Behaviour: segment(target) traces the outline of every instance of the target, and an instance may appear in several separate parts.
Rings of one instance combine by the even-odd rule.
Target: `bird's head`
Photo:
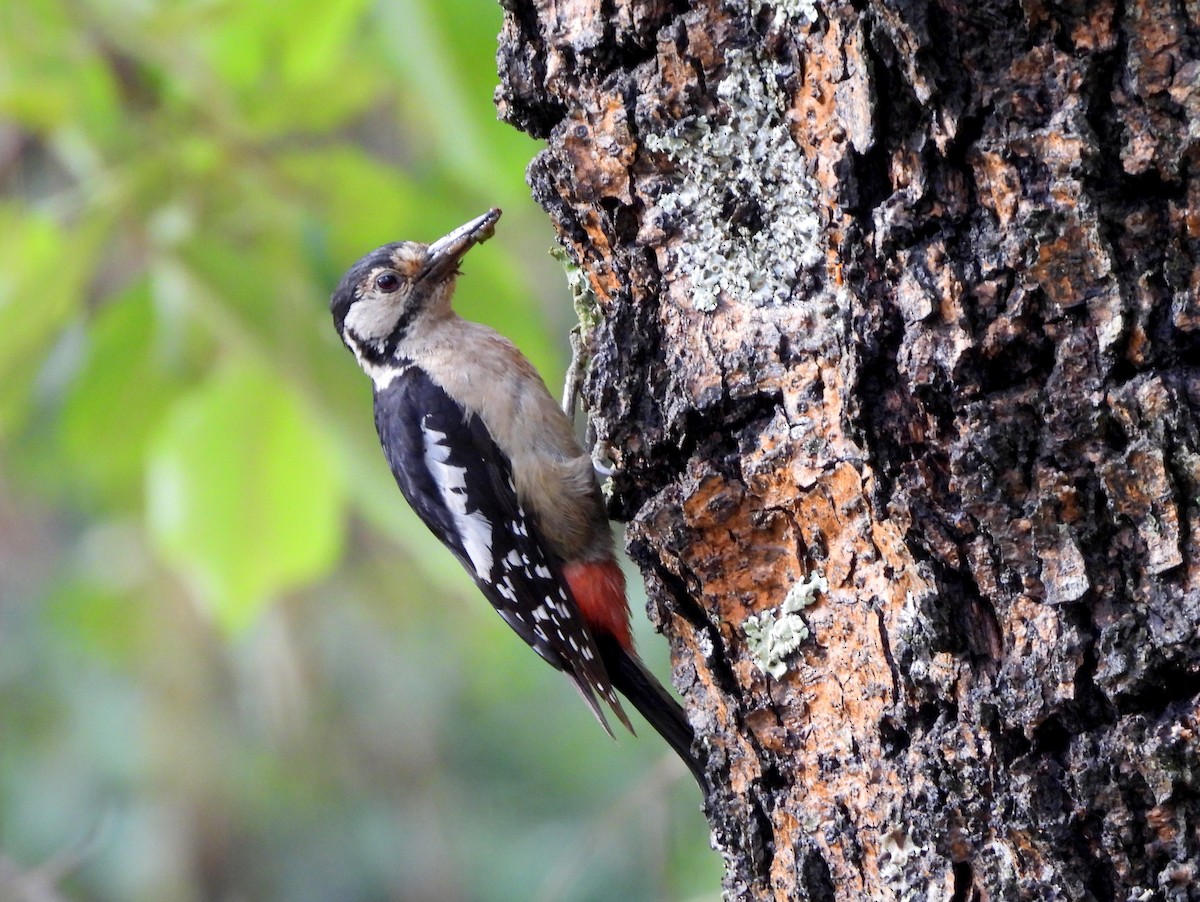
[[[459,262],[469,249],[491,237],[501,212],[497,207],[492,209],[430,244],[399,242],[379,247],[356,262],[345,274],[331,298],[331,311],[338,334],[362,362],[381,362],[395,356],[405,337],[427,317],[448,313]]]

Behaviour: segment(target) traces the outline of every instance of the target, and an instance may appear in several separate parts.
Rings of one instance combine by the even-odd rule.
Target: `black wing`
[[[595,696],[599,693],[626,726],[630,724],[620,705],[593,638],[561,574],[559,561],[547,549],[533,520],[524,511],[516,493],[509,461],[478,416],[470,414],[420,369],[411,365],[375,394],[375,420],[385,455],[402,493],[424,522],[458,558],[487,598],[514,631],[550,664],[568,674],[604,727],[610,729]]]

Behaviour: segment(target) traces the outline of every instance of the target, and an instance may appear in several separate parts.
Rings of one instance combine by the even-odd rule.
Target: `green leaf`
[[[286,82],[291,86],[310,88],[333,75],[344,74],[344,66],[338,67],[349,57],[354,58],[348,51],[356,45],[353,32],[366,6],[366,0],[309,0],[303,4],[295,3],[275,7],[281,14],[281,28],[283,32],[282,67]]]
[[[147,442],[179,388],[179,381],[165,357],[156,332],[152,297],[144,280],[122,296],[114,299],[101,311],[90,329],[90,350],[69,391],[61,414],[62,442],[71,464],[69,472],[99,498],[123,507],[139,499]]]
[[[303,0],[289,4],[229,4],[229,13],[219,28],[201,28],[197,41],[220,83],[237,105],[241,125],[260,137],[304,130],[326,131],[363,111],[383,84],[372,74],[370,60],[353,51],[358,44],[354,32],[362,27],[364,0]],[[324,87],[336,82],[337,90],[331,91]]]
[[[428,222],[429,214],[439,212],[437,196],[423,189],[409,174],[374,160],[357,148],[336,146],[325,148],[301,148],[280,153],[276,161],[281,170],[310,200],[308,207],[321,209],[321,229],[326,233],[330,253],[339,260],[338,274],[355,259],[378,245],[405,238],[433,240],[437,227]]]
[[[148,515],[151,536],[165,560],[182,574],[218,623],[232,634],[246,629],[274,596],[326,574],[340,555],[343,528],[342,491],[334,454],[314,421],[284,384],[256,366],[239,360],[226,366],[196,392],[176,403],[154,445],[148,470]]]
[[[0,4],[0,114],[37,131],[48,132],[63,126],[82,126],[85,130],[110,135],[125,125],[119,111],[114,83],[86,31],[81,28],[77,11],[65,9],[58,3]]]
[[[526,194],[524,187],[496,177],[496,173],[524,167],[537,147],[532,140],[496,120],[493,103],[494,69],[485,68],[471,76],[455,60],[491,58],[496,50],[494,36],[501,23],[501,10],[496,5],[453,13],[444,4],[401,0],[379,6],[375,37],[383,42],[379,52],[388,58],[407,89],[397,97],[403,117],[417,128],[414,150],[425,155],[439,167],[453,172],[457,182],[471,186],[477,195],[490,198],[489,202],[508,205]],[[493,37],[480,38],[490,32]]]
[[[34,213],[22,214],[15,209],[0,207],[0,281],[0,436],[12,430],[24,415],[36,377],[45,363],[50,348],[81,304],[83,279],[91,262],[90,243],[75,237],[47,217]]]

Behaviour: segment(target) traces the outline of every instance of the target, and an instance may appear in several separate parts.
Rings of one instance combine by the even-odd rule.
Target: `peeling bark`
[[[628,522],[628,549],[648,581],[652,618],[673,645],[675,673],[717,789],[708,810],[731,898],[832,899],[1200,898],[1200,16],[1200,1],[986,2],[883,0],[836,4],[647,0],[506,0],[497,103],[505,119],[548,142],[529,169],[530,184],[589,283],[596,309],[584,395],[597,435],[615,465],[613,514]],[[792,587],[817,574],[829,585],[800,615],[810,631],[777,680],[751,652],[746,620],[778,609]]]

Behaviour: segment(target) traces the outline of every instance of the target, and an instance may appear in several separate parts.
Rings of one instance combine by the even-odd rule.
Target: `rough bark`
[[[671,642],[680,688],[718,788],[708,808],[732,898],[833,899],[1200,898],[1200,182],[1200,2],[877,0],[840,4],[646,0],[508,0],[499,54],[501,115],[548,143],[529,169],[530,184],[586,278],[592,310],[585,400],[615,470],[613,514],[628,522],[628,547],[650,587],[651,616]],[[773,650],[752,639],[797,620]],[[810,595],[794,591],[822,576],[828,587],[797,614]]]

